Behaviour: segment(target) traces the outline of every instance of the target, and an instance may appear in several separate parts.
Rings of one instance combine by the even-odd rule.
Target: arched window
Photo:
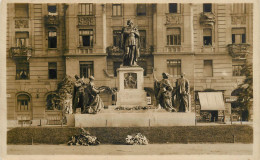
[[[46,110],[60,110],[61,108],[59,104],[59,102],[58,98],[56,94],[49,94],[46,98]]]
[[[31,110],[30,103],[30,97],[28,95],[24,94],[21,94],[17,96],[17,111],[29,111]]]

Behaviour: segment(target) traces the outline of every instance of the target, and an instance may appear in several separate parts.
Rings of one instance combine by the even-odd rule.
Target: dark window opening
[[[146,4],[137,4],[137,15],[140,16],[145,16],[146,14]]]
[[[48,38],[48,48],[57,48],[57,35],[56,31],[49,31]]]
[[[172,75],[177,76],[181,74],[181,60],[177,59],[175,60],[167,60],[167,69],[169,74]]]
[[[80,46],[84,46],[91,47],[93,46],[93,31],[92,29],[89,29],[85,30],[81,30],[79,31],[80,37]]]
[[[210,29],[204,29],[203,32],[203,42],[204,46],[211,46],[212,44],[212,30]]]
[[[178,13],[178,8],[177,5],[178,7],[177,3],[170,3],[169,6],[169,13]]]
[[[48,65],[49,75],[49,79],[57,79],[57,62],[49,62]]]
[[[81,77],[88,78],[91,76],[94,76],[93,62],[89,61],[87,62],[80,62],[80,77],[83,78]]]
[[[49,14],[55,14],[57,12],[56,7],[56,5],[50,5],[49,4],[48,9]]]
[[[244,28],[232,28],[232,43],[239,43],[237,44],[242,43],[246,43],[246,29]]]
[[[121,62],[113,62],[113,67],[114,77],[117,77],[117,69],[121,67],[119,66],[123,63]]]
[[[16,79],[19,80],[24,80],[29,79],[29,63],[27,62],[23,62],[19,63],[16,63]]]
[[[112,7],[112,12],[113,16],[122,16],[122,5],[120,4],[113,4]]]
[[[115,46],[120,47],[121,35],[121,30],[114,30],[113,33],[113,46]]]
[[[203,12],[212,12],[212,4],[210,3],[207,3],[203,4]]]

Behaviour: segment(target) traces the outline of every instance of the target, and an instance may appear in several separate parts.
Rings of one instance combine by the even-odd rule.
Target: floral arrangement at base
[[[115,110],[142,110],[155,109],[155,107],[151,106],[138,106],[130,107],[118,106],[120,107],[116,107]]]
[[[147,145],[148,143],[148,139],[140,133],[136,133],[138,134],[128,135],[127,134],[126,143],[126,144],[131,145]]]
[[[97,138],[98,137],[92,136],[91,136],[89,132],[84,130],[85,129],[81,128],[82,129],[82,133],[80,135],[76,135],[72,136],[70,140],[67,144],[70,145],[84,145],[82,146],[96,145],[100,144],[100,143]]]

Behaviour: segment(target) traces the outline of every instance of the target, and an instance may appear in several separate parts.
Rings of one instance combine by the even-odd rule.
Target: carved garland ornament
[[[181,15],[167,14],[166,17],[166,24],[181,24],[182,23],[182,19]]]
[[[27,20],[15,20],[15,28],[29,28],[29,21]]]
[[[78,19],[78,25],[95,25],[95,18],[93,17],[79,16]]]

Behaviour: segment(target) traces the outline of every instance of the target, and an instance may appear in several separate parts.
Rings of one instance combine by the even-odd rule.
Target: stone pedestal
[[[119,106],[146,106],[146,92],[144,91],[143,82],[144,84],[143,71],[144,71],[143,68],[136,66],[138,67],[125,67],[121,66],[117,71],[119,86],[119,90],[117,94],[117,100],[116,105]]]

